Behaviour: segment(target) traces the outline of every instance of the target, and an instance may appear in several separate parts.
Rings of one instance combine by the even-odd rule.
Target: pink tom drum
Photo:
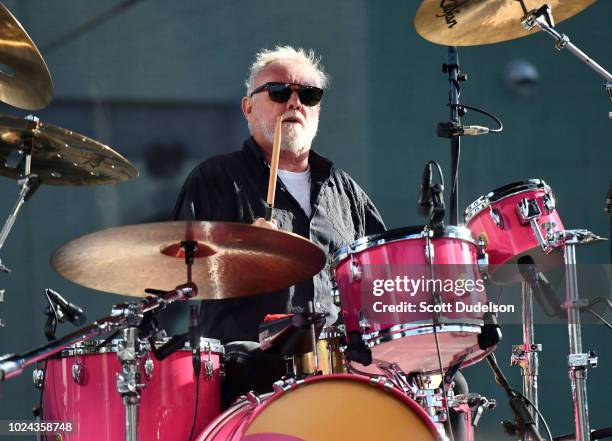
[[[484,254],[469,230],[462,227],[450,226],[437,233],[418,227],[409,227],[363,238],[336,252],[332,266],[349,348],[345,355],[352,359],[350,366],[352,371],[369,375],[379,375],[385,373],[389,366],[395,363],[405,372],[434,373],[455,364],[470,365],[484,358],[493,348],[480,349],[477,340],[483,324],[483,315],[493,306],[488,303],[479,263],[484,264]],[[358,363],[351,348],[360,345],[364,351],[371,351],[372,362],[368,364],[368,360]],[[435,315],[438,323],[434,332]],[[439,296],[439,301],[434,301],[434,295]]]
[[[477,236],[484,240],[490,264],[489,269],[491,280],[500,284],[517,282],[522,280],[517,264],[522,257],[530,256],[542,272],[560,266],[563,262],[563,255],[559,248],[554,247],[555,234],[565,230],[555,207],[555,198],[551,189],[543,180],[531,179],[514,183],[498,188],[474,201],[465,211],[465,224]]]
[[[261,397],[252,396],[239,402],[213,421],[196,440],[200,441],[341,441],[387,441],[396,440],[431,441],[444,439],[426,412],[412,400],[393,387],[363,376],[348,374],[333,374],[329,375],[309,377],[305,380],[278,389],[274,393]]]
[[[107,441],[125,439],[125,412],[120,394],[116,388],[116,374],[122,370],[117,356],[118,340],[113,341],[99,348],[100,341],[81,342],[63,351],[56,357],[50,358],[47,363],[42,394],[43,418],[48,421],[70,421],[73,427],[71,432],[53,433],[53,439],[72,440]],[[193,371],[191,350],[187,348],[177,351],[160,362],[149,356],[149,348],[146,344],[142,349],[144,355],[141,359],[141,382],[146,386],[142,389],[138,413],[138,438],[144,440],[185,441],[190,434],[195,407],[195,381]],[[198,433],[220,413],[220,358],[223,353],[223,348],[218,340],[201,338],[202,366],[199,381],[197,420],[194,433]]]

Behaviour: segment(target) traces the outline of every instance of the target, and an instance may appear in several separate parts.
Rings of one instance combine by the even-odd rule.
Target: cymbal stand
[[[18,184],[21,188],[17,201],[13,209],[9,215],[0,233],[0,250],[1,250],[15,222],[20,210],[25,202],[29,200],[34,193],[38,188],[42,182],[38,176],[31,173],[31,169],[33,142],[33,138],[25,138],[22,153],[23,159],[23,171],[21,177],[18,181]],[[0,272],[11,273],[10,269],[3,265],[0,258]]]
[[[529,284],[525,280],[522,283],[522,321],[523,341],[523,345],[513,345],[511,360],[511,365],[517,365],[522,369],[523,383],[523,395],[535,405],[529,409],[534,421],[534,425],[536,432],[539,428],[537,412],[535,410],[538,406],[538,384],[539,362],[538,352],[541,351],[541,345],[534,343],[533,297],[533,292]]]
[[[79,329],[65,336],[23,354],[6,354],[0,357],[0,382],[20,375],[26,367],[61,351],[69,346],[82,341],[90,340],[99,336],[128,326],[129,321],[127,316],[131,314],[142,314],[157,309],[163,309],[167,305],[176,301],[187,300],[197,295],[197,289],[195,284],[178,285],[175,289],[158,296],[145,298],[140,301],[126,304],[120,304],[113,307],[111,315],[100,319],[89,325]],[[135,305],[130,307],[125,305]]]
[[[559,32],[556,30],[551,8],[549,5],[545,5],[535,10],[528,11],[523,0],[518,0],[523,10],[524,16],[521,20],[521,25],[527,30],[531,30],[536,26],[551,36],[557,41],[555,45],[558,50],[566,49],[594,71],[602,77],[605,81],[604,86],[612,100],[612,75],[605,69],[597,63],[571,42],[568,36]]]
[[[597,358],[593,352],[585,353],[582,348],[581,327],[581,309],[588,304],[587,300],[579,297],[577,276],[576,245],[589,244],[603,239],[586,230],[566,230],[556,234],[556,244],[564,247],[565,272],[566,300],[564,307],[567,311],[568,321],[569,347],[568,363],[574,406],[575,429],[576,441],[587,441],[591,440],[588,416],[588,406],[586,381],[588,367],[597,367]]]

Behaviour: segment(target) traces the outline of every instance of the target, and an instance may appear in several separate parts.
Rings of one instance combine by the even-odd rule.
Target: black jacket
[[[309,301],[314,299],[315,311],[329,313],[327,324],[335,323],[339,309],[332,303],[330,269],[331,257],[336,249],[349,244],[360,237],[384,231],[385,227],[380,215],[369,198],[347,173],[334,167],[330,161],[311,150],[309,157],[311,176],[311,198],[312,212],[310,219],[279,179],[277,185],[274,213],[279,229],[295,233],[309,239],[323,249],[328,257],[325,268],[311,279],[281,292],[225,300],[203,301],[200,319],[203,336],[220,339],[223,343],[238,340],[257,341],[259,324],[267,313],[302,312]],[[269,167],[261,150],[252,137],[245,141],[242,150],[213,157],[201,163],[191,172],[181,191],[173,215],[176,220],[202,220],[252,223],[254,219],[265,215]]]

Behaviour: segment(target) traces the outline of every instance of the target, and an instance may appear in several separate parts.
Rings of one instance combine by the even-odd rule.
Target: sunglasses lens
[[[298,94],[301,103],[307,106],[314,106],[318,104],[321,100],[323,95],[323,90],[319,88],[313,87],[304,87],[299,89]]]
[[[275,102],[281,103],[285,103],[289,100],[292,93],[291,86],[286,84],[270,84],[268,87],[268,94],[271,100]]]

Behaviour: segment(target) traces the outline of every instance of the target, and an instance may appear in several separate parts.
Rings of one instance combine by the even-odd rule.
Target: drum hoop
[[[367,346],[371,348],[379,344],[397,340],[404,337],[408,337],[433,333],[433,323],[429,322],[412,322],[397,325],[367,334],[363,334],[362,338]],[[481,326],[485,323],[481,320],[475,319],[458,319],[458,323],[441,323],[440,328],[436,333],[459,332],[466,332],[481,333]],[[415,327],[417,323],[421,326]],[[447,321],[456,319],[446,319]]]
[[[431,418],[423,408],[419,406],[417,402],[403,393],[394,385],[387,382],[382,382],[377,378],[362,375],[347,373],[334,373],[336,374],[309,376],[304,380],[298,381],[271,394],[266,401],[262,401],[261,406],[255,406],[247,419],[245,425],[241,427],[242,432],[249,427],[254,420],[268,404],[273,402],[287,393],[290,393],[312,382],[339,380],[346,381],[346,380],[362,382],[378,388],[385,393],[389,393],[411,409],[414,413],[420,417],[422,421],[430,430],[433,435],[440,441],[444,440]]]
[[[333,255],[331,268],[335,269],[339,263],[351,255],[372,248],[385,244],[406,240],[421,239],[426,237],[423,225],[415,227],[405,227],[397,229],[389,230],[385,232],[363,237],[355,241],[350,245],[339,248]],[[448,238],[462,240],[477,246],[477,241],[471,231],[465,227],[448,225],[444,227],[442,234],[433,233],[433,239]]]
[[[104,340],[94,340],[84,341],[71,346],[59,352],[56,357],[62,358],[80,355],[92,355],[118,352],[118,346],[121,339],[113,339],[103,346],[97,346]],[[200,337],[200,350],[203,352],[211,352],[217,354],[225,354],[224,346],[220,342],[220,340]],[[149,341],[143,340],[141,343],[141,351],[147,352],[151,350]],[[170,340],[169,336],[155,343],[159,347]],[[188,341],[185,346],[177,351],[190,351]]]
[[[495,189],[485,195],[483,195],[478,198],[467,207],[464,212],[464,223],[467,224],[477,215],[484,210],[490,207],[491,205],[509,197],[528,191],[537,190],[544,190],[552,194],[552,191],[545,181],[540,179],[530,179],[523,181],[518,181]]]

